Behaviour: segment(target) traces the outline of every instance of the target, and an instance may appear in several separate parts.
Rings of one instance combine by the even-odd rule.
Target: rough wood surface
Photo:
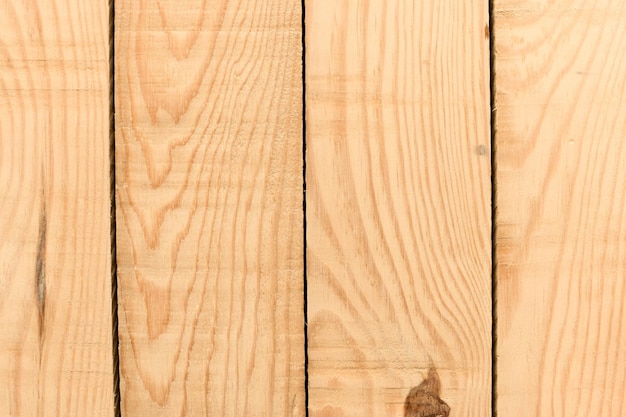
[[[497,169],[497,401],[498,415],[510,417],[523,416],[623,416],[626,408],[626,281],[626,41],[626,3],[621,0],[558,0],[547,2],[494,0]]]
[[[108,7],[106,1],[84,0],[23,1],[7,0],[0,7],[0,190],[0,366],[0,417],[41,416],[76,417],[113,415],[113,385],[110,260]]]
[[[482,1],[311,1],[306,2],[307,239],[310,412],[312,416],[402,416],[408,391],[425,379],[433,365],[441,379],[441,399],[450,406],[450,416],[491,416],[491,247],[488,4]]]
[[[116,156],[121,386],[122,416],[304,416],[303,226],[302,193],[302,107],[301,2],[294,0],[217,1],[172,0],[156,2],[116,1]]]

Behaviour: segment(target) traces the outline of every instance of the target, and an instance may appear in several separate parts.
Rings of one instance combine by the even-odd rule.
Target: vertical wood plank
[[[410,388],[421,383],[432,365],[441,379],[440,398],[447,403],[453,416],[491,416],[491,258],[489,65],[488,6],[484,1],[306,1],[307,242],[310,410],[312,416],[402,416],[405,398]],[[433,415],[420,412],[409,416]]]
[[[157,2],[118,0],[116,4],[116,153],[120,344],[122,416],[299,416],[304,414],[303,229],[302,194],[302,91],[301,2],[294,0],[169,0]]]
[[[20,1],[8,0],[0,6],[0,158],[0,353],[0,416],[113,416],[113,368],[112,357],[109,152],[108,7],[106,1],[33,0]]]
[[[557,0],[548,2],[512,0],[494,0],[497,172],[497,313],[498,317],[497,408],[500,416],[623,416],[625,407],[626,344],[626,164],[626,3],[620,0]]]

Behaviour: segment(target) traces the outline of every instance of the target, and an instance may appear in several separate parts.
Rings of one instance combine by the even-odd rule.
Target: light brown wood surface
[[[56,416],[60,417],[113,416],[114,403],[111,306],[109,141],[108,8],[106,1],[26,1],[8,0],[0,5],[0,364],[0,416]]]
[[[626,34],[626,3],[620,0],[558,0],[547,2],[494,0],[496,114],[497,204],[497,410],[499,416],[541,416],[550,417],[623,416],[626,408],[626,281]]]
[[[304,373],[302,153],[302,89],[301,4],[296,0],[182,1],[138,2],[134,0],[116,1],[116,156],[121,390],[122,416],[304,416]]]
[[[310,413],[312,417],[367,416],[402,416],[406,395],[425,379],[432,364],[441,378],[441,397],[451,408],[450,416],[491,416],[491,253],[489,63],[488,12],[486,1],[306,1],[306,97],[308,348]]]

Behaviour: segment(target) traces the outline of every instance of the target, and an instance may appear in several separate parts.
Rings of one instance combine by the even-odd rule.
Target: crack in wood
[[[36,298],[39,314],[39,329],[40,339],[42,338],[44,325],[46,296],[45,269],[46,235],[47,221],[46,213],[45,195],[42,198],[42,208],[39,220],[39,225],[38,242],[36,258],[35,283]]]

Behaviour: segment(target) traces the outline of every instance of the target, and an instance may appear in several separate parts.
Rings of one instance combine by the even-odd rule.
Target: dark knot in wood
[[[441,388],[440,380],[436,368],[430,367],[427,378],[419,385],[411,389],[405,400],[405,417],[449,417],[450,407],[439,397]]]

